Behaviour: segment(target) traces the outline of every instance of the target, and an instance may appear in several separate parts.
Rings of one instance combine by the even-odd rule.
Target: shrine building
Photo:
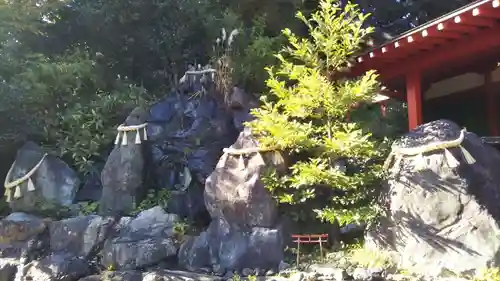
[[[423,123],[442,118],[451,120],[482,136],[499,136],[500,128],[500,65],[500,0],[479,0],[407,32],[392,40],[374,48],[356,58],[356,63],[350,67],[350,74],[358,76],[371,69],[378,71],[380,81],[388,89],[382,94],[390,98],[406,102],[408,110],[409,130]],[[377,102],[383,103],[383,98]]]

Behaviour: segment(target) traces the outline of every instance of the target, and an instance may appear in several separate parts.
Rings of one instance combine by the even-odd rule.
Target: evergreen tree
[[[376,72],[371,71],[357,79],[330,79],[347,65],[349,59],[359,50],[361,45],[374,29],[364,27],[364,22],[367,18],[356,5],[349,4],[342,6],[336,0],[321,0],[317,11],[307,18],[300,12],[296,15],[307,27],[310,35],[306,38],[301,38],[286,28],[283,32],[288,40],[288,45],[276,56],[279,61],[278,65],[268,68],[269,78],[266,82],[270,92],[262,98],[263,105],[252,112],[256,119],[248,124],[258,138],[263,149],[287,152],[295,161],[286,175],[279,175],[272,170],[266,180],[267,186],[279,202],[288,206],[300,204],[300,212],[304,212],[304,206],[309,206],[307,217],[316,216],[329,222],[337,221],[342,225],[358,221],[366,221],[374,216],[376,209],[373,205],[376,186],[381,176],[381,165],[376,161],[382,153],[369,133],[364,132],[359,125],[346,120],[347,111],[355,104],[372,99],[379,89]],[[308,202],[316,202],[313,208]],[[325,188],[331,192],[324,193]]]

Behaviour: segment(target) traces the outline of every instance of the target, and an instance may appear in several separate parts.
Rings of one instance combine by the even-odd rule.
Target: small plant
[[[478,281],[500,281],[500,268],[498,267],[494,267],[492,268],[488,268],[480,270],[479,271],[476,275],[473,280]]]
[[[132,215],[136,215],[141,212],[152,208],[156,206],[160,206],[164,209],[166,207],[171,197],[170,191],[166,189],[161,189],[159,190],[149,189],[146,198],[142,200],[138,207],[132,212]]]
[[[94,214],[98,214],[97,213],[99,209],[99,202],[81,202],[79,203],[80,211],[80,215],[84,215],[85,216]]]
[[[46,218],[63,219],[70,217],[74,214],[73,210],[66,206],[61,205],[54,200],[39,199],[35,199],[33,203],[33,209],[27,213]]]
[[[114,79],[104,78],[105,68],[99,65],[96,57],[90,55],[84,50],[75,49],[62,55],[47,58],[42,55],[34,55],[27,59],[21,70],[8,83],[17,91],[22,92],[22,104],[23,112],[36,120],[35,124],[38,129],[31,132],[42,140],[42,146],[67,161],[83,175],[89,174],[96,159],[100,158],[101,153],[114,138],[116,132],[115,128],[130,108],[147,104],[145,88],[135,86],[120,78]]]
[[[175,223],[173,229],[178,241],[182,241],[187,233],[188,231],[189,224],[185,221],[179,221]]]
[[[242,279],[239,274],[235,273],[231,279],[233,281],[241,281]]]
[[[396,267],[396,263],[391,253],[384,251],[379,251],[369,250],[364,248],[355,249],[350,251],[349,253],[351,261],[365,268],[376,268],[391,269]]]
[[[227,104],[234,85],[233,80],[233,74],[234,68],[232,59],[235,55],[234,50],[232,46],[235,38],[238,34],[238,29],[234,29],[228,34],[226,33],[226,29],[222,27],[221,32],[221,37],[216,39],[216,45],[214,46],[215,54],[214,61],[216,72],[215,77],[215,81],[216,87],[218,92],[223,95],[224,103]]]
[[[253,275],[248,275],[250,276],[247,276],[248,281],[257,281],[257,277]]]

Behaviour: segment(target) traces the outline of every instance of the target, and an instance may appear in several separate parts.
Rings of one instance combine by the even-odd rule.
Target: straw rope
[[[142,123],[144,124],[126,126],[123,124],[119,125],[117,129],[118,132],[115,141],[115,145],[116,145],[120,144],[120,140],[121,138],[121,146],[125,146],[128,144],[127,133],[135,131],[136,132],[135,143],[136,144],[141,144],[143,140],[147,140],[147,133],[146,128],[148,124],[149,123]],[[141,140],[141,137],[141,130],[143,130],[143,136]]]
[[[459,163],[448,149],[456,147],[460,148],[463,155],[467,163],[471,164],[475,163],[475,160],[469,152],[461,145],[465,137],[466,129],[462,129],[458,138],[454,140],[436,142],[417,147],[405,148],[394,146],[391,152],[386,160],[384,164],[384,169],[389,169],[389,167],[393,162],[396,164],[394,168],[398,167],[403,157],[414,156],[414,163],[417,170],[423,168],[424,161],[425,161],[422,154],[439,150],[444,150],[444,155],[450,167],[457,167]]]
[[[17,161],[14,161],[9,170],[6,176],[4,183],[5,193],[7,203],[8,202],[12,201],[11,190],[12,188],[16,188],[14,196],[15,199],[22,197],[20,186],[23,183],[27,180],[29,181],[28,191],[33,191],[35,188],[30,178],[37,170],[41,165],[47,156],[47,154],[44,154],[40,161],[29,171],[22,177],[10,182],[8,181],[11,177],[12,172]]]

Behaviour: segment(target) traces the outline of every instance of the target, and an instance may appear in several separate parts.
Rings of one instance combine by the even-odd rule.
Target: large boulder
[[[6,180],[7,184],[19,182],[16,186],[11,187],[5,192],[11,209],[15,212],[36,212],[42,209],[51,209],[58,206],[70,206],[73,202],[80,183],[78,176],[67,164],[57,157],[51,155],[47,155],[40,146],[32,142],[27,142],[18,152],[14,163]]]
[[[130,214],[141,198],[148,191],[143,188],[144,155],[143,150],[144,146],[143,142],[143,129],[136,131],[132,131],[120,134],[117,143],[111,152],[103,169],[101,175],[101,180],[103,188],[100,203],[100,213],[106,215]],[[133,110],[124,122],[124,126],[137,126],[145,123],[147,118],[147,111],[140,107]],[[139,143],[135,143],[137,138],[139,138]]]
[[[23,269],[24,274],[22,280],[51,281],[63,281],[78,280],[78,279],[91,274],[91,267],[86,259],[67,253],[60,253],[58,254],[51,254],[39,260],[30,262]]]
[[[205,201],[208,211],[213,219],[221,218],[230,223],[242,228],[255,226],[264,227],[271,227],[275,226],[277,217],[277,206],[261,180],[261,176],[267,166],[265,162],[263,153],[258,153],[243,154],[241,155],[226,153],[221,157],[217,166],[210,176],[206,181],[205,188]],[[258,148],[258,144],[253,138],[249,129],[245,129],[230,149],[235,151],[254,148]]]
[[[102,253],[102,264],[105,268],[126,269],[124,270],[139,269],[154,265],[171,257],[175,257],[178,249],[176,241],[176,234],[174,228],[179,219],[177,215],[167,213],[160,207],[158,206],[142,212],[135,218],[128,217],[124,217],[116,224],[114,232],[117,234],[105,241]]]
[[[261,181],[262,172],[273,162],[269,160],[270,156],[253,150],[258,149],[258,143],[253,139],[249,130],[245,129],[240,135],[238,139],[225,153],[218,162],[217,166],[206,182],[205,189],[205,202],[212,219],[209,228],[199,236],[187,239],[179,251],[179,261],[182,266],[191,270],[209,267],[213,267],[224,270],[242,270],[246,268],[266,270],[277,268],[283,257],[283,240],[281,231],[278,225],[278,215],[275,203]],[[237,154],[247,149],[251,152],[242,155]]]
[[[148,122],[148,137],[151,141],[151,153],[147,158],[150,165],[147,169],[152,171],[150,175],[152,181],[151,186],[171,190],[172,198],[168,207],[168,211],[190,219],[198,218],[206,213],[203,197],[204,183],[215,167],[223,149],[235,141],[239,132],[235,124],[233,112],[217,99],[212,84],[206,80],[201,81],[196,80],[186,82],[163,99],[150,107]],[[238,108],[238,112],[243,111],[248,109]]]
[[[49,222],[41,219],[35,216],[23,213],[12,213],[4,219],[0,221],[0,258],[5,259],[12,259],[25,262],[38,258],[48,247],[49,242],[45,235]]]
[[[367,233],[367,246],[395,251],[399,255],[402,267],[411,269],[426,275],[437,275],[444,271],[450,271],[458,273],[469,273],[477,269],[500,265],[500,228],[498,222],[500,218],[500,174],[498,170],[500,166],[500,153],[492,147],[483,143],[479,137],[472,133],[463,131],[454,123],[446,120],[438,120],[420,126],[408,133],[393,145],[393,152],[387,164],[390,172],[385,198],[387,214],[381,221],[380,225]]]
[[[50,247],[51,252],[58,253],[64,252],[87,259],[91,259],[93,255],[97,254],[102,247],[104,242],[114,231],[115,220],[110,217],[102,217],[95,215],[90,215],[88,216],[80,216],[53,222],[49,225]]]

